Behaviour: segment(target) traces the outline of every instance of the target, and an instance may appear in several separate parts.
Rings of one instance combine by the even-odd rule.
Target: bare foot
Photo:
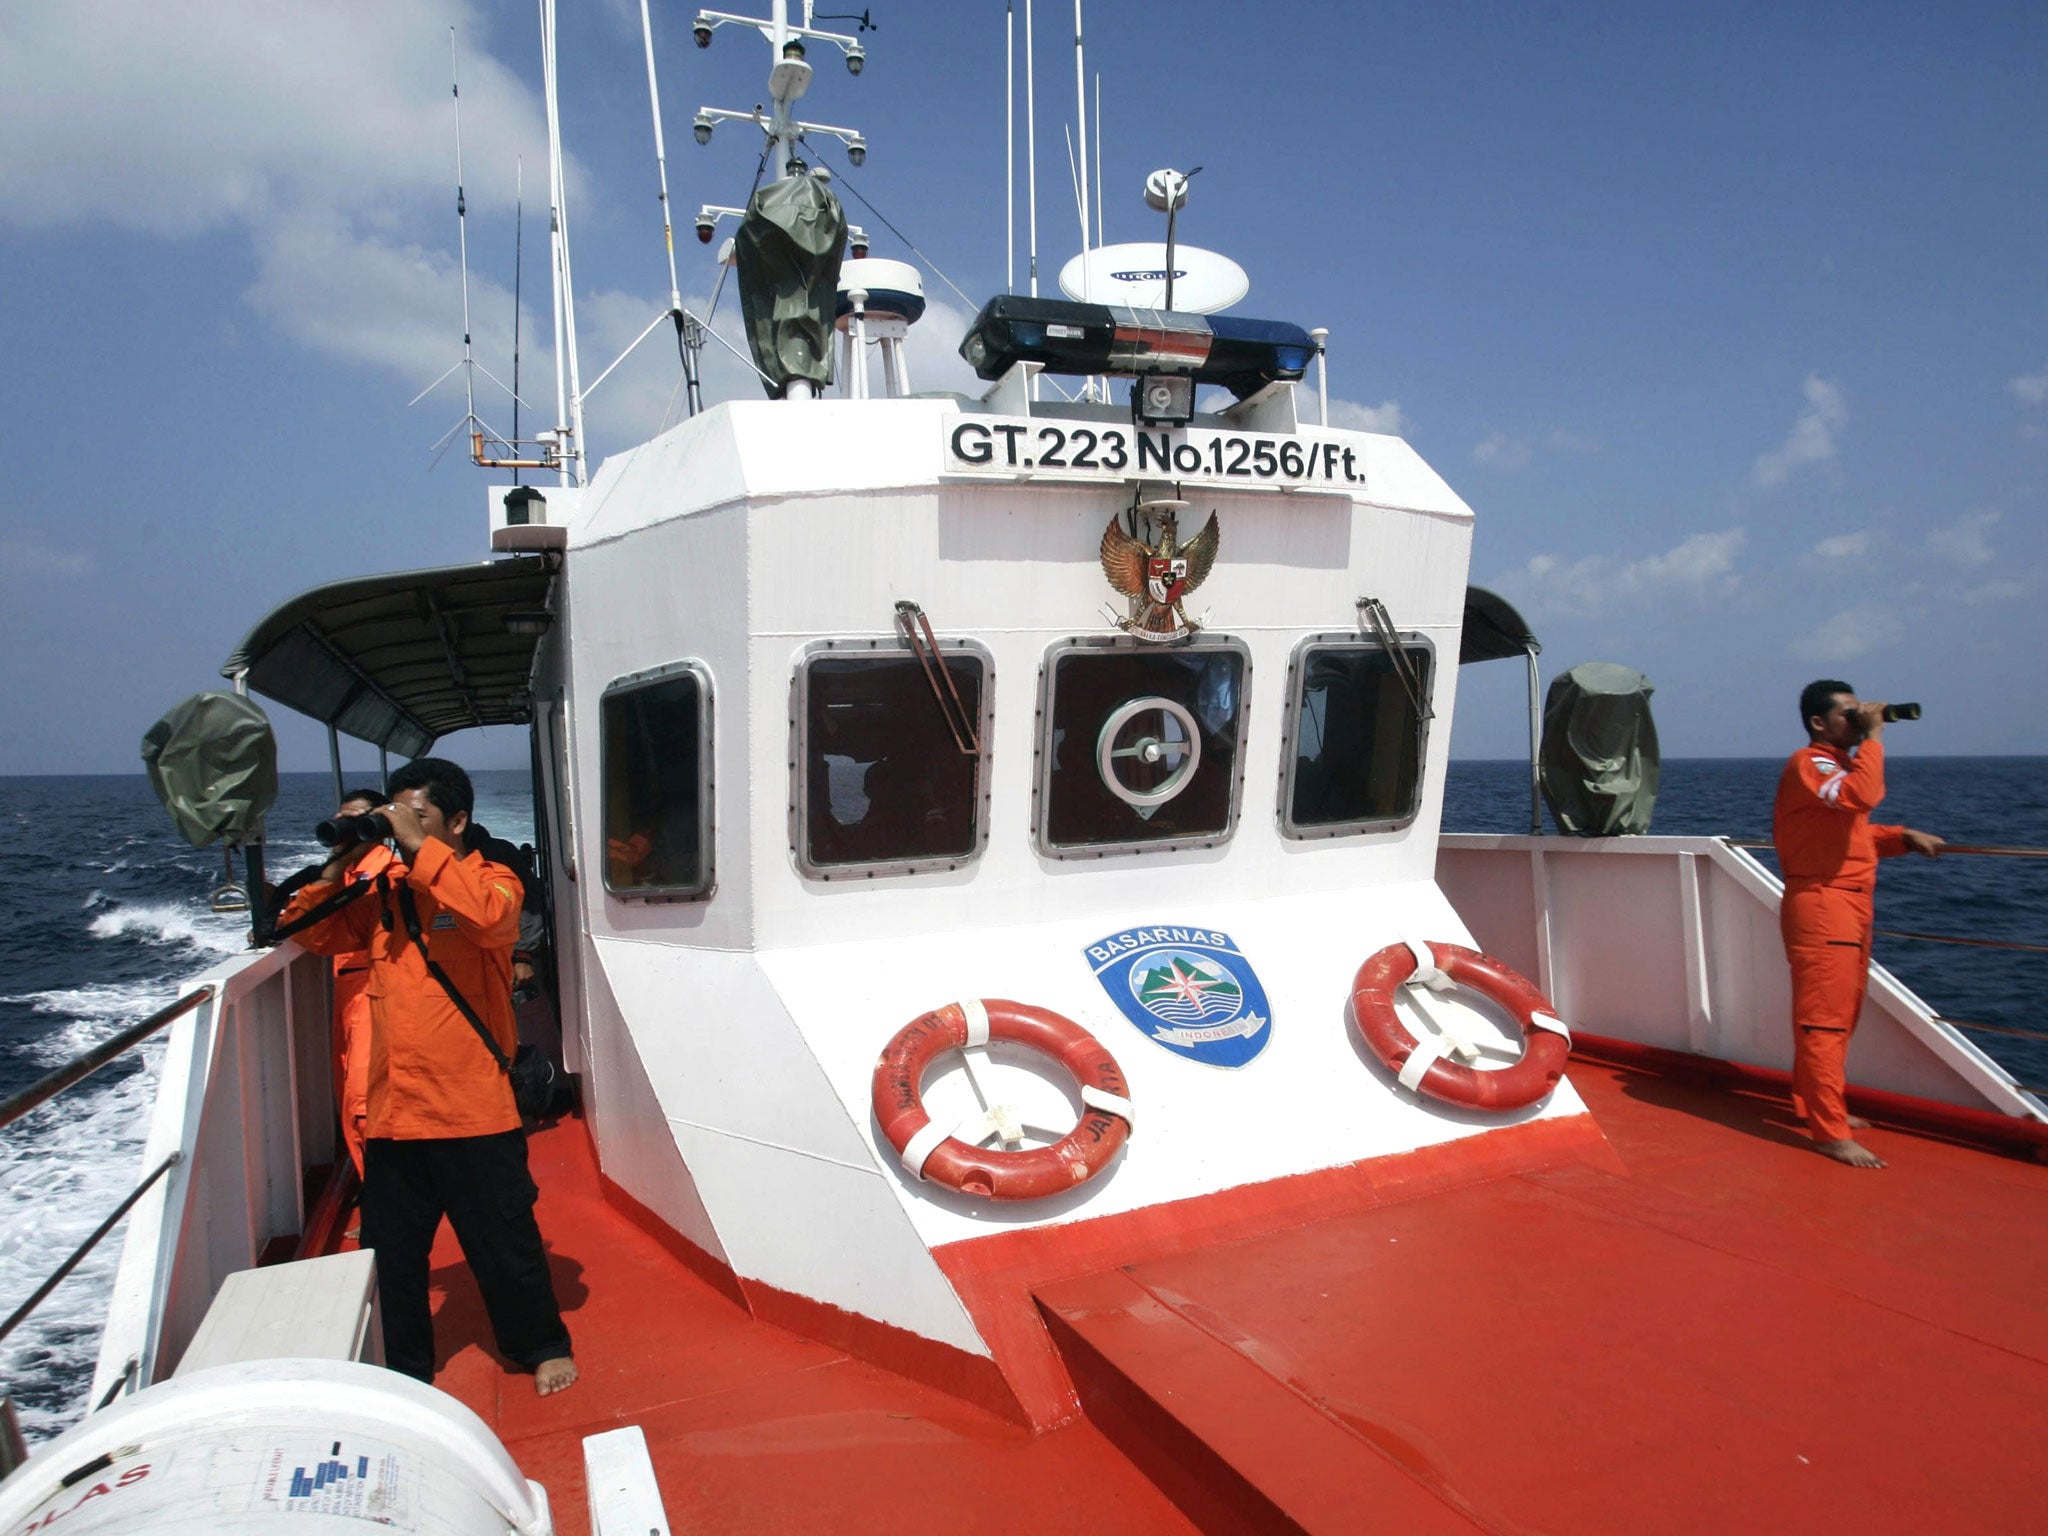
[[[564,1356],[542,1362],[535,1370],[535,1386],[537,1395],[546,1396],[567,1389],[578,1380],[578,1370],[572,1358]]]
[[[1846,1119],[1847,1126],[1852,1129],[1868,1129],[1873,1128],[1873,1122],[1865,1118],[1850,1114]],[[1809,1124],[1808,1118],[1804,1115],[1796,1115],[1795,1119],[1802,1125]]]
[[[1849,1166],[1858,1168],[1881,1169],[1887,1166],[1884,1160],[1852,1139],[1846,1138],[1832,1141],[1818,1141],[1813,1144],[1816,1152]]]

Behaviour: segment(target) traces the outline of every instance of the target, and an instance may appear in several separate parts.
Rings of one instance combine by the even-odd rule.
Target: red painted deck
[[[435,1257],[442,1386],[476,1409],[553,1498],[560,1531],[585,1531],[580,1437],[629,1422],[645,1428],[672,1524],[680,1532],[1048,1530],[1400,1532],[1880,1531],[2013,1532],[2040,1528],[2039,1466],[2048,1446],[2048,1168],[1902,1132],[1869,1133],[1893,1167],[1876,1175],[1843,1169],[1807,1152],[1781,1101],[1578,1060],[1571,1070],[1621,1161],[1554,1158],[1505,1175],[1475,1157],[1476,1183],[1393,1180],[1352,1208],[1179,1255],[1139,1244],[1130,1263],[1039,1285],[1038,1299],[1092,1421],[1038,1436],[931,1388],[755,1320],[603,1200],[582,1127],[568,1122],[532,1140],[541,1216],[584,1379],[545,1401],[493,1355],[477,1296],[445,1229]]]
[[[1083,1422],[1041,1437],[940,1392],[755,1320],[603,1201],[583,1127],[566,1122],[534,1134],[530,1152],[557,1291],[575,1340],[581,1380],[566,1393],[538,1399],[529,1377],[499,1362],[475,1287],[445,1224],[435,1250],[434,1293],[441,1368],[435,1384],[475,1409],[499,1435],[525,1473],[548,1488],[559,1533],[581,1536],[588,1530],[581,1437],[634,1423],[646,1433],[672,1528],[691,1536],[802,1531],[903,1535],[1010,1528],[1051,1533],[1090,1524],[1104,1531],[1185,1533],[1195,1528],[1097,1430]]]
[[[1040,1296],[1095,1421],[1164,1479],[1200,1462],[1204,1486],[1178,1490],[1210,1530],[1574,1532],[1858,1530],[2010,1533],[2041,1528],[2038,1469],[2048,1449],[2048,1168],[1880,1128],[1867,1138],[1893,1165],[1881,1174],[1846,1170],[1807,1152],[1781,1100],[1698,1088],[1581,1061],[1572,1072],[1629,1172],[1555,1166],[1041,1289]]]

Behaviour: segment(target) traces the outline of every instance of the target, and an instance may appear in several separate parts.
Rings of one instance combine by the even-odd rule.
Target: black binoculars
[[[1917,702],[1904,702],[1906,703],[1888,704],[1882,710],[1882,718],[1885,723],[1892,723],[1900,721],[1918,721],[1922,715],[1922,706]]]
[[[313,834],[319,843],[330,848],[356,843],[377,843],[388,839],[394,834],[390,822],[382,813],[374,811],[363,815],[335,817],[317,824]]]

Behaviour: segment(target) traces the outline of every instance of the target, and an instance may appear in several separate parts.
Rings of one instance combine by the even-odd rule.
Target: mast
[[[1085,260],[1090,251],[1088,210],[1090,201],[1090,187],[1088,170],[1087,111],[1085,64],[1082,28],[1082,0],[1075,0],[1075,31],[1074,35],[1076,68],[1077,134],[1075,152],[1081,220],[1081,254],[1084,259],[1083,269],[1084,298],[1088,296],[1087,264]]]
[[[465,390],[465,429],[477,421],[474,408],[474,367],[470,305],[467,281],[466,218],[460,114],[459,77],[457,69],[455,28],[450,26],[451,93],[454,105],[455,158],[457,177],[457,203],[459,263],[463,313],[463,366]]]
[[[554,295],[555,366],[557,387],[556,454],[562,485],[583,485],[585,478],[581,390],[577,353],[558,101],[555,11],[554,0],[539,0],[542,29],[544,92],[550,168],[550,242]]]
[[[682,309],[680,295],[666,171],[665,150],[648,0],[639,0],[659,184],[658,200],[660,204],[670,284],[670,309],[679,315]]]
[[[1015,293],[1014,259],[1015,255],[1015,119],[1014,0],[1006,0],[1006,293]]]
[[[1037,211],[1035,157],[1035,89],[1033,8],[1031,0],[1025,0],[1027,156],[1029,263],[1030,295],[1036,297],[1039,292]]]
[[[523,155],[515,159],[515,268],[512,379],[512,429],[511,440],[516,458],[520,427],[521,310],[523,278]],[[523,485],[523,470],[515,475],[515,483]]]

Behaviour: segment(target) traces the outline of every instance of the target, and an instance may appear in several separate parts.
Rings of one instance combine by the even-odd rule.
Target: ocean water
[[[193,850],[176,834],[143,776],[0,779],[0,1061],[0,1095],[16,1092],[95,1043],[175,998],[180,982],[243,951],[248,917],[214,915],[206,899],[223,874],[220,850]],[[0,1317],[11,1312],[132,1188],[137,1176],[167,1030],[6,1129],[0,1129]],[[73,1422],[81,1410],[125,1226],[116,1228],[0,1348],[0,1393],[14,1395],[29,1437],[41,1439]],[[309,830],[332,810],[331,781],[326,774],[287,774],[269,821],[268,874],[274,880],[312,861],[320,851]],[[532,838],[531,802],[525,772],[477,773],[478,815],[495,833],[521,843]]]
[[[222,874],[219,852],[191,850],[175,833],[140,776],[0,779],[0,1082],[0,1094],[14,1091],[175,996],[179,982],[242,950],[247,919],[211,915],[205,899]],[[0,1316],[11,1310],[134,1184],[163,1042],[161,1036],[0,1133]],[[1888,861],[1878,892],[1879,926],[2048,944],[2048,861],[1959,857]],[[1901,758],[1891,761],[1885,816],[1965,842],[2048,846],[2048,758]],[[80,1413],[121,1238],[118,1228],[0,1350],[0,1390],[15,1397],[32,1438],[52,1435]],[[1979,1022],[2048,1030],[2048,956],[1878,940],[1878,958],[1944,1014]],[[1780,759],[1666,762],[1654,831],[1765,837]],[[1527,764],[1462,761],[1451,766],[1445,822],[1449,830],[1527,831]],[[326,774],[287,774],[270,821],[273,880],[315,858],[309,828],[332,808]],[[526,774],[478,773],[479,815],[496,833],[522,843],[533,835]],[[2048,1085],[2048,1044],[1985,1034],[1979,1042],[2024,1081]]]

